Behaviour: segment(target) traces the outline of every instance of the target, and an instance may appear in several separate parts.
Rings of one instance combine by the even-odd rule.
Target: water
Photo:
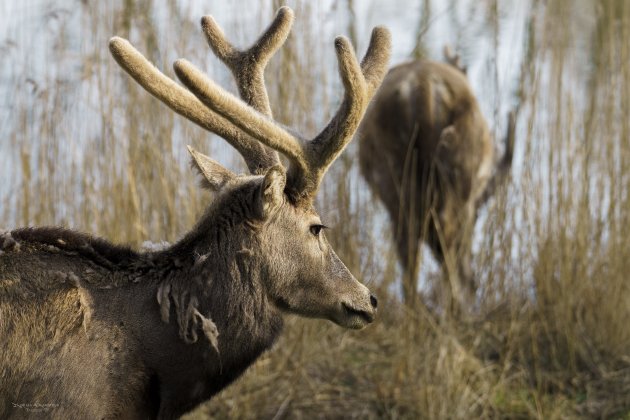
[[[49,160],[59,167],[85,168],[86,150],[98,150],[101,155],[112,160],[114,171],[124,172],[128,157],[111,151],[111,141],[120,142],[122,151],[128,148],[127,94],[118,91],[111,97],[112,86],[119,90],[126,77],[107,53],[107,41],[114,33],[122,4],[91,5],[75,0],[26,0],[21,2],[5,1],[0,4],[0,47],[5,63],[0,70],[0,165],[0,203],[5,227],[14,226],[19,217],[18,208],[9,204],[20,188],[24,159],[30,160],[33,179],[49,176],[40,163]],[[292,35],[298,42],[312,33],[316,38],[308,49],[298,50],[299,60],[317,81],[308,97],[313,112],[297,117],[285,114],[286,104],[277,105],[279,118],[296,119],[298,129],[313,134],[323,127],[341,97],[332,40],[339,34],[349,35],[356,44],[359,56],[364,54],[373,25],[383,25],[391,29],[393,42],[392,65],[411,59],[415,51],[423,50],[429,58],[441,60],[444,45],[449,44],[462,56],[472,88],[497,139],[502,139],[508,112],[522,99],[518,93],[523,67],[533,63],[524,61],[530,28],[541,34],[554,22],[532,21],[532,14],[545,8],[533,0],[493,1],[409,1],[328,1],[318,2],[287,2],[297,13]],[[269,21],[276,4],[254,0],[235,2],[180,0],[175,2],[140,2],[141,7],[148,7],[156,45],[155,51],[146,51],[161,69],[171,75],[170,64],[182,55],[206,66],[209,75],[235,91],[227,70],[208,51],[198,26],[200,15],[212,14],[236,45],[249,45]],[[525,103],[517,123],[517,137],[513,171],[513,178],[519,180],[525,173],[544,174],[552,170],[548,161],[529,162],[524,159],[526,148],[536,148],[542,156],[552,145],[549,134],[544,131],[555,105],[550,98],[541,97],[535,110]],[[587,50],[594,23],[593,1],[579,0],[570,9],[573,43],[579,47],[568,54],[565,82],[574,86],[577,107],[586,105],[586,96],[581,100],[580,90],[587,84],[589,76]],[[180,118],[174,121],[170,151],[185,169],[187,158],[184,147],[189,131]],[[553,85],[552,62],[537,50],[530,58],[536,61],[540,83]],[[236,159],[230,146],[216,139],[211,146],[213,156],[228,166]],[[56,219],[73,226],[72,212],[61,199],[54,208]],[[146,36],[145,27],[137,20],[132,22],[129,38],[134,42]],[[534,144],[524,145],[529,123],[535,116],[541,133],[532,137]],[[527,205],[526,194],[516,181],[512,187],[514,199]],[[267,78],[274,94],[285,81],[276,79],[276,73],[268,72]],[[76,190],[76,200],[81,201],[80,180],[61,178]],[[97,173],[89,179],[95,189],[106,181]],[[103,109],[112,109],[111,121],[102,118]],[[481,230],[487,214],[483,210],[476,230]],[[147,127],[147,136],[161,136]],[[522,215],[516,215],[516,229],[522,222]],[[387,223],[383,212],[376,223]],[[478,251],[482,236],[480,231],[475,246]],[[427,264],[425,270],[435,271],[435,265]],[[527,242],[529,238],[525,236],[516,239]],[[51,151],[50,144],[59,148]]]

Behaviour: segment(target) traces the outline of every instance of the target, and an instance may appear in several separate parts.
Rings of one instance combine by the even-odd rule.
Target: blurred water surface
[[[99,231],[98,224],[76,219],[72,208],[90,203],[82,196],[105,187],[111,171],[121,175],[137,164],[132,158],[147,156],[142,150],[150,145],[129,144],[136,136],[149,137],[168,152],[182,168],[187,160],[184,145],[190,142],[190,124],[166,114],[171,112],[141,96],[140,102],[150,108],[130,112],[138,95],[145,95],[134,88],[107,52],[107,41],[115,33],[127,37],[160,68],[173,77],[171,62],[183,56],[205,66],[210,76],[234,90],[233,83],[224,66],[212,57],[198,28],[200,16],[212,13],[236,45],[249,45],[283,2],[250,0],[235,2],[209,1],[150,1],[93,3],[75,0],[27,0],[0,4],[0,46],[5,64],[0,71],[0,153],[2,157],[0,193],[4,226],[40,223],[62,223]],[[548,56],[531,50],[533,33],[546,31],[545,22],[533,18],[544,7],[532,0],[480,1],[473,0],[447,1],[336,1],[286,3],[297,11],[290,52],[280,51],[266,75],[276,118],[312,135],[325,124],[341,97],[332,41],[337,34],[349,36],[363,55],[373,26],[385,25],[393,32],[393,65],[421,55],[441,61],[443,45],[449,44],[463,57],[472,87],[498,140],[503,136],[507,112],[520,103],[524,111],[519,116],[514,171],[515,180],[523,175],[525,138],[530,148],[546,149],[551,138],[541,135],[527,136],[526,130],[535,130],[523,85],[525,69],[538,67],[535,77],[544,83],[553,84]],[[569,25],[572,44],[563,78],[579,92],[588,83],[588,52],[595,20],[595,3],[582,0],[571,3]],[[214,139],[210,151],[228,166],[239,166],[240,161],[226,143]],[[553,114],[546,108],[555,106],[542,96],[534,109],[542,127]],[[527,162],[533,173],[546,173],[551,169],[547,160]],[[47,201],[39,215],[27,210],[26,201]],[[47,200],[34,198],[37,183],[53,197]],[[513,185],[514,199],[524,204],[528,198]],[[99,209],[108,204],[96,196],[92,202]],[[579,106],[587,95],[577,95],[574,102]],[[168,122],[168,127],[153,124],[154,119]],[[97,169],[101,159],[109,163]],[[152,206],[140,203],[137,210]],[[384,221],[384,215],[375,222],[379,225]],[[366,186],[357,178],[361,190]]]

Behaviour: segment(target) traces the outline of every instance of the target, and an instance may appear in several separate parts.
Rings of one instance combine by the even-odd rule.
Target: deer
[[[108,47],[116,62],[142,87],[180,115],[225,139],[245,160],[249,173],[238,175],[190,146],[191,164],[212,194],[211,202],[192,230],[167,248],[143,252],[90,235],[59,227],[19,228],[0,235],[0,340],[3,354],[0,360],[0,418],[23,417],[25,405],[40,403],[52,418],[176,418],[196,407],[233,382],[278,339],[286,314],[329,320],[347,329],[362,329],[375,320],[378,301],[368,288],[355,278],[328,243],[321,220],[312,203],[325,172],[351,141],[371,98],[385,75],[391,47],[389,30],[375,26],[365,57],[360,63],[349,40],[341,35],[334,43],[344,90],[343,100],[325,128],[314,139],[306,139],[273,120],[264,80],[265,65],[287,38],[294,19],[292,9],[282,6],[269,26],[249,49],[234,48],[212,16],[202,17],[201,26],[212,51],[231,70],[237,82],[240,99],[223,89],[187,60],[177,60],[172,67],[185,88],[158,70],[127,40],[113,36]],[[288,158],[287,168],[281,163],[278,152]]]
[[[514,146],[515,112],[509,113],[504,153],[500,159],[496,159],[493,138],[468,81],[459,56],[454,54],[445,46],[444,53],[447,62],[441,62],[419,59],[397,65],[390,69],[372,102],[358,130],[360,171],[375,196],[383,203],[393,227],[396,250],[403,269],[402,296],[405,302],[414,307],[418,301],[417,280],[420,263],[419,252],[421,243],[426,243],[441,266],[446,283],[442,297],[443,308],[457,314],[473,301],[477,288],[471,269],[471,251],[473,230],[479,209],[506,180],[510,171]]]

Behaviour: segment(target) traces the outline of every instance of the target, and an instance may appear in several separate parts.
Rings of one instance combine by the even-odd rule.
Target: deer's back
[[[467,201],[471,194],[479,194],[489,175],[493,157],[493,148],[487,125],[465,76],[460,70],[448,64],[424,60],[417,60],[396,66],[390,70],[367,112],[360,129],[360,159],[361,169],[368,182],[386,203],[397,199],[391,191],[397,191],[402,183],[403,173],[414,178],[415,185],[423,192],[426,188],[425,181],[430,178],[429,173],[440,166],[442,180],[454,185],[461,201]],[[443,142],[442,132],[451,126],[457,134],[455,141]],[[477,182],[478,178],[484,178],[483,182]]]
[[[134,257],[133,251],[115,247],[107,248],[107,242],[69,231],[50,229],[27,229],[3,235],[0,244],[14,241],[0,252],[0,341],[3,347],[3,355],[0,359],[0,380],[3,389],[0,395],[0,417],[27,416],[34,403],[46,404],[42,412],[57,419],[70,414],[69,410],[80,410],[71,414],[89,418],[99,418],[133,412],[142,413],[145,408],[126,404],[123,396],[137,394],[145,382],[137,353],[137,345],[123,324],[116,325],[115,313],[120,312],[120,304],[102,305],[107,293],[112,293],[114,283],[122,281],[121,273],[113,275],[112,267],[131,262]],[[124,372],[125,378],[116,377]]]

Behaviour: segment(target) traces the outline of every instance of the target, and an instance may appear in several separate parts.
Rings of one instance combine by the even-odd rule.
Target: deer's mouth
[[[349,317],[357,317],[364,321],[367,324],[372,323],[375,317],[373,312],[368,312],[363,310],[357,309],[345,303],[341,303],[344,309],[345,314]]]

